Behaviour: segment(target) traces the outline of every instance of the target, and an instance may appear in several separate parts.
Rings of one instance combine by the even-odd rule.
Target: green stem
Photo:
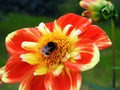
[[[113,18],[111,18],[111,26],[112,40],[112,63],[113,69],[116,65],[116,48],[115,45],[116,47],[115,42],[115,24]],[[112,87],[115,88],[116,88],[116,70],[114,68],[112,71]]]

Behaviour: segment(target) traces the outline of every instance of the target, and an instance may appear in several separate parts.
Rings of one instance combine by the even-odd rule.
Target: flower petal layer
[[[98,11],[106,5],[108,5],[106,0],[81,0],[79,4],[81,4],[79,5],[85,9],[90,9],[91,10]]]
[[[77,59],[73,61],[74,60],[69,60],[64,63],[66,67],[67,66],[69,68],[71,69],[69,70],[78,71],[83,71],[93,68],[99,61],[99,51],[95,44],[89,39],[82,39],[84,40],[80,40],[76,43],[75,47],[79,47],[80,51],[79,49],[79,56],[80,54],[79,59]]]
[[[50,34],[50,30],[46,27],[45,23],[41,22],[43,23],[40,23],[38,27],[37,27],[42,34],[45,35]]]
[[[22,51],[23,49],[21,46],[21,45],[23,41],[36,42],[40,39],[42,35],[41,34],[38,30],[37,28],[22,28],[24,29],[20,29],[16,31],[9,34],[8,35],[6,38],[6,47],[10,55],[15,53],[19,51]]]
[[[63,31],[66,25],[70,25],[74,26],[72,27],[68,30],[67,34],[71,34],[69,33],[74,29],[72,28],[78,29],[82,30],[80,31],[82,32],[86,31],[89,27],[91,24],[91,20],[80,16],[72,13],[71,13],[64,15],[59,18],[58,17],[57,23],[61,28]]]
[[[26,62],[31,65],[35,65],[39,63],[39,59],[37,55],[34,53],[27,53],[25,54],[21,54],[20,57],[24,63],[25,62]]]
[[[41,65],[38,65],[37,69],[35,70],[34,75],[45,75],[48,71],[48,66],[43,64],[39,64]]]
[[[83,37],[88,38],[89,38],[93,40],[96,45],[100,50],[108,47],[111,46],[112,43],[111,42],[108,36],[107,35],[102,29],[95,25],[91,25],[87,31],[81,35],[80,34],[80,38],[85,38]]]
[[[22,62],[20,58],[18,57],[20,57],[18,53],[14,55],[13,55],[9,58],[7,63],[5,67],[5,71],[3,75],[2,76],[2,81],[6,83],[11,83],[20,82],[23,78],[25,75],[26,74],[32,70],[34,66],[32,66],[26,63],[27,62]]]
[[[81,83],[81,79],[80,72],[76,72],[67,70],[68,71],[64,70],[63,71],[59,76],[55,76],[51,73],[47,74],[45,78],[45,84],[46,90],[79,90],[80,88]]]
[[[51,32],[53,32],[54,24],[54,22],[50,22],[45,24],[46,26],[50,31]]]
[[[20,46],[26,50],[37,51],[39,47],[39,44],[35,42],[25,42],[27,41],[21,43],[23,44]]]
[[[79,1],[81,2],[79,3],[81,7],[86,8],[84,9],[88,9],[91,4],[94,3],[94,0],[82,0],[83,1]],[[98,0],[95,0],[96,1]]]
[[[22,81],[19,87],[19,90],[46,90],[45,87],[44,83],[45,75],[39,75],[35,76],[31,73],[29,73]]]
[[[1,79],[4,72],[4,70],[5,66],[4,66],[0,68],[0,83],[1,85],[2,81]]]
[[[98,21],[102,18],[100,18],[100,13],[96,11],[86,10],[82,13],[82,16],[92,19],[94,22]]]

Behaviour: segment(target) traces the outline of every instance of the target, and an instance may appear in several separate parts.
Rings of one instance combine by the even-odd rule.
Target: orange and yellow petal
[[[105,30],[103,30],[99,27],[95,25],[91,25],[89,28],[84,34],[80,35],[80,38],[85,38],[83,37],[88,38],[89,38],[93,40],[96,45],[100,50],[105,48],[109,48],[107,47],[111,46],[112,42],[111,41],[107,35],[104,31]]]
[[[63,64],[57,65],[49,66],[46,64],[39,64],[36,68],[34,72],[35,77],[37,75],[44,75],[50,72],[55,76],[57,76],[63,71],[64,67],[64,65]]]
[[[69,14],[66,14],[62,16],[56,20],[57,23],[61,28],[63,31],[66,25],[72,25],[72,28],[71,26],[67,32],[67,35],[70,34],[74,27],[77,31],[77,29],[81,30],[82,33],[88,29],[91,24],[91,20],[83,17],[79,15],[71,13],[67,13]]]
[[[99,62],[100,56],[99,51],[97,47],[91,40],[87,39],[82,39],[84,40],[81,40],[75,44],[75,47],[80,47],[78,48],[79,50],[79,56],[76,60],[75,57],[71,57],[69,60],[64,63],[66,67],[67,67],[74,71],[84,71],[92,68]],[[73,51],[75,51],[74,48]]]
[[[77,29],[78,30],[73,29],[70,34],[69,37],[69,41],[71,45],[72,45],[79,40],[78,36],[81,34],[81,30]]]
[[[62,64],[58,65],[54,65],[52,68],[51,72],[52,72],[54,76],[56,76],[60,75],[64,68],[64,65]]]
[[[35,42],[31,42],[23,41],[21,45],[22,48],[26,50],[35,51],[37,51],[39,48],[39,43]]]
[[[31,65],[35,65],[39,63],[39,59],[38,55],[37,55],[34,53],[27,53],[25,54],[21,54],[20,57],[24,63],[25,62],[26,62]]]
[[[79,90],[80,88],[81,83],[81,79],[80,72],[76,72],[67,70],[63,70],[63,71],[60,75],[56,76],[55,77],[52,73],[48,73],[45,78],[45,83],[44,81],[46,89],[47,90]]]
[[[38,30],[37,28],[22,28],[24,29],[20,29],[9,34],[8,35],[6,38],[6,42],[5,40],[7,50],[9,53],[11,55],[19,51],[19,52],[23,50],[23,47],[22,49],[21,45],[23,41],[32,42],[36,42],[40,40],[38,39],[40,39],[42,35]]]
[[[44,35],[47,35],[51,33],[52,32],[48,29],[50,28],[47,28],[46,24],[42,22],[41,22],[38,27],[37,27],[40,32]]]
[[[40,75],[44,75],[48,73],[48,66],[43,64],[39,64],[41,65],[37,65],[39,66],[35,69],[34,74],[35,76]]]
[[[54,22],[50,22],[45,24],[46,26],[50,31],[51,32],[53,32],[54,24]]]
[[[19,57],[19,54],[14,54],[16,55],[13,55],[9,58],[7,63],[5,67],[5,70],[2,76],[2,81],[6,83],[11,83],[20,82],[27,73],[31,71],[34,67],[35,66],[32,66],[24,62],[23,63]]]
[[[45,87],[44,83],[45,75],[39,75],[35,76],[31,73],[29,73],[21,82],[19,88],[19,90],[47,90]]]
[[[4,73],[5,66],[4,66],[0,68],[0,85],[2,82],[2,77]]]
[[[72,86],[70,90],[79,90],[80,89],[82,80],[81,73],[79,72],[70,71],[70,75],[72,80],[71,79],[72,83]]]

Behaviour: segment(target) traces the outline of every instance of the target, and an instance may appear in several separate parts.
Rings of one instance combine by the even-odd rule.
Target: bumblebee
[[[43,47],[42,48],[42,52],[46,55],[50,55],[57,47],[56,43],[52,42],[48,42],[48,44]]]

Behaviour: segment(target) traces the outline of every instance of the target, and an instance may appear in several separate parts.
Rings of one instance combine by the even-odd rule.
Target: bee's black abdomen
[[[47,42],[49,43],[42,48],[42,52],[46,55],[49,55],[57,48],[56,43],[52,42]]]

